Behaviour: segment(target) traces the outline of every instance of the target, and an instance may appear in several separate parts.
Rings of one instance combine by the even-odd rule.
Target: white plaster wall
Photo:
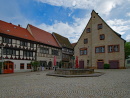
[[[4,61],[12,61],[14,64],[14,72],[26,72],[31,71],[31,69],[27,69],[27,64],[31,62],[31,60],[14,60],[8,59],[4,59]],[[24,63],[24,69],[20,69],[20,63]]]

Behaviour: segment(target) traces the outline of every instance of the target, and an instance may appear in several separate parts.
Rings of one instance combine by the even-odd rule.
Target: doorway
[[[97,68],[100,69],[104,69],[104,61],[102,60],[98,60],[97,63]]]
[[[84,69],[84,61],[79,61],[79,67],[80,69]]]
[[[11,61],[5,61],[4,64],[3,73],[14,73],[14,63]]]

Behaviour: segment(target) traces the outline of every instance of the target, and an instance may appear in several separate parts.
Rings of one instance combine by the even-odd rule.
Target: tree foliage
[[[37,67],[39,67],[40,62],[38,61],[31,61],[31,64],[33,68],[33,71],[37,71]]]
[[[128,59],[130,55],[130,42],[126,42],[125,45],[125,58]]]

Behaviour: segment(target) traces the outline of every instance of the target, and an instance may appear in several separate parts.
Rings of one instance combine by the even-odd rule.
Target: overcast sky
[[[64,36],[69,38],[69,39],[72,43],[77,41],[84,29],[90,18],[91,13],[93,9],[106,21],[111,28],[117,32],[122,35],[122,38],[128,41],[130,41],[130,0],[0,0],[0,20],[2,20],[10,23],[10,22],[16,25],[20,24],[22,27],[26,28],[27,24],[31,24],[51,33],[54,32],[58,33]]]

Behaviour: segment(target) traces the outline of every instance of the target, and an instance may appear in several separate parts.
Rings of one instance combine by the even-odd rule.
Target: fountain
[[[46,74],[48,76],[52,76],[65,77],[92,77],[101,76],[103,73],[98,72],[94,72],[94,69],[80,69],[72,68],[68,69],[60,68],[62,69],[57,69],[50,73]]]

